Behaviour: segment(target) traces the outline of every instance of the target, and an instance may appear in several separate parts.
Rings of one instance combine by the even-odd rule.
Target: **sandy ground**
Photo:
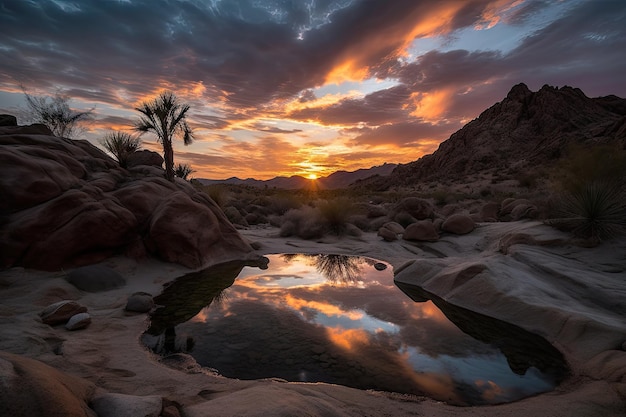
[[[626,239],[610,242],[589,250],[564,242],[565,236],[537,222],[481,224],[473,233],[463,236],[443,236],[439,243],[413,244],[402,240],[388,243],[369,233],[358,238],[328,239],[318,242],[278,237],[276,228],[260,228],[241,231],[244,236],[259,245],[258,253],[330,253],[360,255],[387,261],[398,271],[397,279],[420,285],[450,302],[518,325],[543,336],[563,352],[572,369],[572,375],[554,391],[509,404],[481,407],[456,407],[421,397],[358,390],[329,384],[291,383],[270,380],[244,381],[229,379],[196,369],[186,372],[165,366],[141,344],[140,337],[148,324],[146,315],[127,313],[124,309],[128,295],[139,290],[157,295],[165,283],[189,271],[183,267],[150,260],[139,263],[125,258],[114,258],[104,263],[125,275],[129,283],[123,288],[97,293],[80,292],[66,281],[64,272],[48,273],[15,268],[0,272],[0,349],[39,360],[51,366],[94,383],[99,390],[140,396],[157,395],[178,403],[185,416],[587,416],[626,416],[626,353],[622,345],[626,340]],[[61,326],[51,327],[42,323],[37,315],[44,307],[62,299],[77,300],[88,308],[94,320],[87,329],[71,332]],[[477,262],[483,272],[469,277],[462,272]]]

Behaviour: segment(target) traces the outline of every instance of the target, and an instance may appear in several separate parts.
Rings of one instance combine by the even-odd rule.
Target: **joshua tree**
[[[93,108],[89,110],[81,112],[74,110],[69,107],[69,96],[58,92],[53,96],[35,96],[31,95],[23,88],[28,108],[27,113],[32,122],[46,125],[52,132],[57,137],[73,138],[82,131],[80,123],[90,119],[94,110]]]
[[[141,139],[124,132],[113,132],[104,136],[104,137],[101,141],[102,146],[116,158],[121,167],[126,168],[128,156],[141,148]]]
[[[193,133],[186,120],[186,116],[190,106],[179,102],[178,98],[172,92],[166,91],[160,94],[156,99],[151,102],[143,102],[136,110],[142,114],[139,121],[135,124],[135,129],[141,133],[152,132],[157,136],[159,142],[163,145],[166,174],[166,178],[170,181],[174,181],[174,160],[172,142],[174,135],[181,135],[185,145],[191,144],[193,137]]]

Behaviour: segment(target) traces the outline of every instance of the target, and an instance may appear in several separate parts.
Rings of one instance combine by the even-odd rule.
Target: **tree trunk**
[[[174,154],[171,139],[163,140],[164,155],[165,167],[165,176],[167,180],[173,182],[174,180],[174,163],[173,158]]]

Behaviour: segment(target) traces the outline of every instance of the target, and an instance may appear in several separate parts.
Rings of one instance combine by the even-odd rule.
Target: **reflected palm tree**
[[[342,255],[321,254],[316,256],[315,261],[315,265],[318,272],[322,275],[330,282],[334,284],[339,283],[348,284],[357,282],[360,278],[360,268],[361,258],[359,257]]]

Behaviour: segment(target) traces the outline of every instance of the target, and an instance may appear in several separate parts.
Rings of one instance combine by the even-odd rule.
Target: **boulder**
[[[151,151],[147,150],[139,150],[128,155],[127,157],[126,164],[127,168],[131,168],[137,166],[143,165],[148,166],[153,166],[161,168],[163,164],[164,160],[162,156],[156,152]]]
[[[88,313],[85,312],[74,315],[68,321],[65,326],[67,330],[77,330],[85,328],[91,323],[91,317]]]
[[[126,311],[144,313],[151,311],[155,306],[153,298],[151,294],[144,292],[134,292],[128,299],[125,308]]]
[[[381,227],[378,232],[377,236],[381,237],[383,240],[389,242],[394,241],[398,239],[398,234],[389,229],[384,227]]]
[[[97,417],[93,410],[89,408],[88,403],[95,390],[94,385],[80,378],[68,375],[38,361],[5,352],[0,352],[0,416],[56,417]]]
[[[434,213],[434,207],[432,203],[428,200],[422,198],[414,197],[407,197],[399,202],[395,207],[394,210],[397,213],[406,213],[418,220],[422,220],[428,218],[432,218]]]
[[[499,215],[500,205],[496,202],[488,202],[481,206],[478,215],[479,221],[488,222],[492,222],[497,221]]]
[[[536,205],[528,203],[521,203],[514,206],[510,213],[511,220],[515,221],[525,219],[533,219],[537,217],[539,211]]]
[[[50,325],[64,324],[74,315],[87,312],[87,308],[72,300],[63,300],[47,306],[39,315],[43,323]]]
[[[402,234],[405,230],[403,226],[396,222],[388,222],[382,225],[382,227],[388,229],[394,233],[398,234]]]
[[[402,236],[404,240],[415,241],[436,241],[439,239],[439,235],[437,231],[433,222],[429,220],[423,220],[412,224],[407,227]]]
[[[443,231],[459,235],[470,233],[474,228],[475,224],[471,217],[468,214],[458,213],[452,215],[445,220],[441,226]]]
[[[93,292],[100,292],[123,287],[126,283],[126,280],[119,273],[112,269],[103,265],[89,265],[72,270],[67,275],[67,281],[82,291]]]
[[[163,402],[161,397],[156,395],[144,396],[138,396],[115,393],[105,393],[92,399],[92,407],[96,412],[99,417],[160,417]]]
[[[0,189],[4,193],[0,203],[0,248],[0,268],[19,266],[45,270],[56,270],[98,263],[113,255],[120,254],[128,256],[155,256],[167,261],[180,262],[189,267],[198,268],[210,262],[244,258],[252,250],[224,215],[221,209],[205,194],[184,181],[169,182],[163,178],[163,170],[154,166],[140,165],[127,170],[89,142],[55,137],[37,127],[8,126],[0,128]],[[151,153],[143,153],[145,162],[157,158]]]

